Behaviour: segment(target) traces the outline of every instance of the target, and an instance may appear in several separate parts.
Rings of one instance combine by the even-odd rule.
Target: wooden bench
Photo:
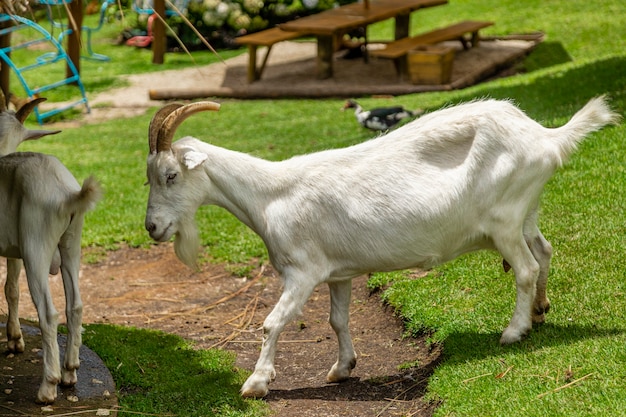
[[[406,59],[408,52],[420,46],[430,45],[451,40],[461,40],[464,49],[478,46],[479,40],[478,31],[495,23],[484,21],[463,21],[456,24],[411,37],[404,38],[388,43],[384,48],[370,51],[368,55],[389,59],[394,59],[397,71],[400,76],[406,75],[407,71],[407,61]],[[468,33],[472,35],[469,40],[464,37]]]
[[[273,45],[276,43],[293,39],[305,36],[306,34],[295,32],[285,31],[277,27],[235,38],[235,42],[240,45],[248,45],[249,59],[247,75],[248,82],[251,83],[260,79],[264,70]],[[257,48],[264,45],[267,49],[260,67],[257,68]]]

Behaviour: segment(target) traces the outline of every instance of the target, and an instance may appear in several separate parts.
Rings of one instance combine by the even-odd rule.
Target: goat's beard
[[[176,234],[174,244],[174,249],[177,256],[182,262],[194,270],[198,270],[197,258],[199,254],[200,240],[197,228],[194,221],[183,221],[180,225]]]

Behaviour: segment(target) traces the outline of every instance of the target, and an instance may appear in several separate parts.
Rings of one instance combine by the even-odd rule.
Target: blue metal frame
[[[61,86],[71,84],[76,84],[80,91],[82,98],[60,107],[44,112],[40,112],[37,106],[33,111],[39,124],[42,124],[44,119],[79,105],[84,104],[88,114],[90,109],[82,82],[76,68],[58,41],[46,30],[36,23],[28,19],[14,15],[0,14],[0,22],[12,21],[13,25],[0,29],[0,36],[4,35],[28,28],[36,30],[41,36],[40,38],[9,46],[0,49],[0,59],[7,64],[18,78],[29,98],[34,98],[42,93]],[[56,62],[64,59],[72,75],[60,81],[47,85],[31,89],[22,73],[28,71]],[[10,57],[11,51],[26,48],[36,44],[45,42],[50,42],[56,49],[54,59],[41,59],[41,56],[35,58],[34,63],[21,67],[17,67]]]
[[[116,0],[104,0],[101,5],[99,18],[97,26],[93,27],[85,26],[81,26],[81,31],[86,34],[86,44],[87,54],[80,57],[84,59],[100,61],[110,61],[110,57],[94,52],[92,48],[91,41],[92,33],[99,31],[102,27],[106,17],[106,12],[109,7],[116,4]],[[60,6],[71,3],[73,0],[38,0],[39,3],[46,6],[46,12],[48,19],[51,23],[53,28],[62,29],[57,39],[62,46],[65,37],[72,33],[72,29],[69,28],[69,25],[61,21],[55,20],[52,11],[52,6]],[[45,59],[49,59],[50,57],[46,55]]]

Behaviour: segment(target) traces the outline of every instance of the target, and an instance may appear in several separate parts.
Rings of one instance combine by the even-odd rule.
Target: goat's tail
[[[588,134],[601,129],[605,126],[611,124],[617,124],[621,121],[621,116],[612,110],[608,104],[605,96],[600,96],[592,99],[580,110],[572,117],[568,123],[559,128],[551,129],[558,146],[558,151],[561,163],[564,163],[575,150],[577,146]]]
[[[94,208],[102,196],[102,190],[100,185],[94,177],[91,176],[84,180],[81,190],[77,193],[73,195],[67,203],[68,210],[72,213],[84,213]]]

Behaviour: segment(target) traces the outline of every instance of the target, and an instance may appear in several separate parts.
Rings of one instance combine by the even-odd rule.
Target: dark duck
[[[415,112],[407,110],[400,106],[385,107],[375,108],[368,111],[364,110],[355,100],[348,100],[344,105],[343,110],[350,108],[354,108],[355,117],[360,125],[371,130],[380,131],[384,131],[389,129],[401,121],[406,118],[417,116],[421,112]]]

